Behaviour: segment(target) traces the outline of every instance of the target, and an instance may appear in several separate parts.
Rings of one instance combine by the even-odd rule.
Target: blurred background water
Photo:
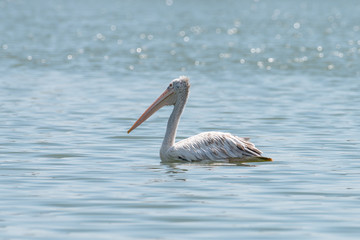
[[[356,239],[360,233],[360,120],[360,25],[358,1],[284,1],[244,1],[139,1],[49,1],[1,0],[0,8],[0,239],[290,239]],[[230,132],[239,136],[248,137],[275,162],[256,163],[243,166],[200,164],[162,164],[158,154],[171,108],[164,108],[128,136],[126,131],[140,115],[165,88],[170,81],[180,75],[189,75],[192,84],[190,98],[179,125],[178,139],[211,130]]]

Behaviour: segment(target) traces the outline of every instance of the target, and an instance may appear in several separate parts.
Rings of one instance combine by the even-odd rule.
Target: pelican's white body
[[[161,148],[160,152],[160,156],[163,161],[176,160],[196,161],[207,160],[214,160],[249,157],[261,156],[261,152],[253,144],[249,142],[247,138],[240,138],[229,133],[215,132],[204,132],[180,141],[168,148]]]

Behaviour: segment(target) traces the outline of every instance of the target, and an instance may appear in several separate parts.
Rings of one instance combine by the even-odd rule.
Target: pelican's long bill
[[[128,133],[129,133],[140,125],[145,121],[158,110],[162,107],[168,104],[168,100],[170,96],[174,93],[174,90],[168,88],[153,102],[139,118],[127,132]]]

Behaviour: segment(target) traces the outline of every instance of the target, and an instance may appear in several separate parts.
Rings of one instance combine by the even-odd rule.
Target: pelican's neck
[[[174,145],[176,136],[177,129],[180,118],[186,103],[188,95],[188,91],[184,92],[183,96],[180,96],[177,101],[169,118],[165,135],[162,145],[161,149],[161,153],[165,153],[168,149]]]

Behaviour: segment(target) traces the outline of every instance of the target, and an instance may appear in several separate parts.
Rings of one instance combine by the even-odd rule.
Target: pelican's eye
[[[173,86],[173,84],[171,82],[169,86],[171,89]]]

